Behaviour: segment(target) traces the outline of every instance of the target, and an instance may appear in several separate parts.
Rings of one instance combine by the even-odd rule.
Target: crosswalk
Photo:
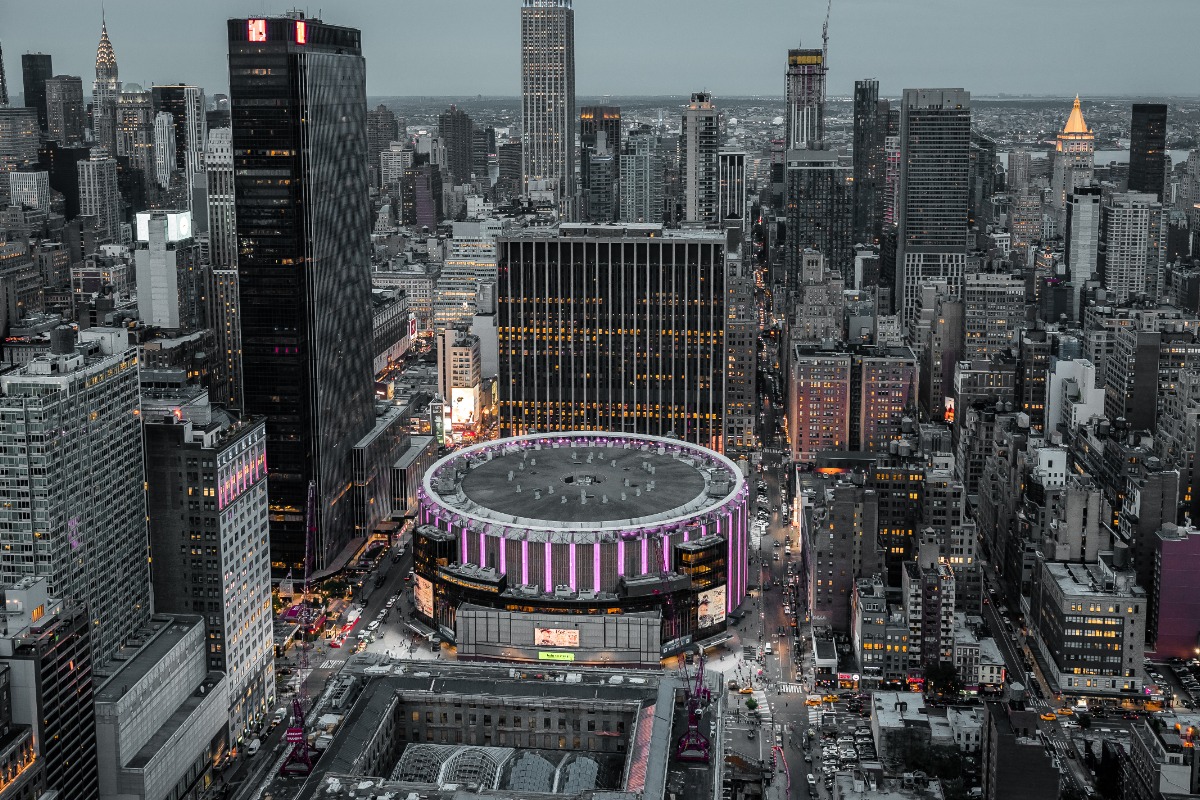
[[[783,693],[792,693],[799,694],[806,693],[806,689],[802,684],[790,683],[782,683],[778,685],[779,691]]]
[[[320,664],[317,668],[323,670],[328,670],[336,668],[341,662],[335,659],[327,659]]]

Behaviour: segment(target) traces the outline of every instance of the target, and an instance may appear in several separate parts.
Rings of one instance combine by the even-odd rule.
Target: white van
[[[256,755],[261,748],[261,740],[257,738],[253,738],[246,746],[246,752],[248,757],[252,757]]]
[[[768,641],[764,646],[764,652],[767,656],[772,654],[772,644]]]

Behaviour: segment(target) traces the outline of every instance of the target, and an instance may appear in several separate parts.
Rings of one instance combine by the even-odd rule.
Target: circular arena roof
[[[573,432],[515,437],[478,444],[451,454],[434,464],[424,477],[425,496],[451,511],[480,521],[531,528],[606,529],[677,521],[722,505],[739,494],[745,484],[739,469],[729,458],[701,446],[669,438],[600,432]]]

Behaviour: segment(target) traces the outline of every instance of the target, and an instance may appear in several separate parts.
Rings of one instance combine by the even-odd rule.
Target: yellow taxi
[[[1044,721],[1055,721],[1057,718],[1056,714],[1052,712],[1045,712],[1040,715],[1040,719]]]
[[[1075,713],[1070,707],[1064,707],[1057,710],[1057,714],[1060,716],[1071,716]]]

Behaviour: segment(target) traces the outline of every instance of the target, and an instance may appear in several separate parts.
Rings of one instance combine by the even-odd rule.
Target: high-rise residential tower
[[[623,143],[623,151],[620,166],[620,221],[625,222],[661,222],[663,218],[663,180],[664,166],[663,143],[657,132],[651,126],[643,125],[629,131]]]
[[[367,189],[365,66],[358,30],[330,25],[297,12],[285,17],[233,19],[228,22],[230,82],[245,412],[267,417],[272,567],[277,572],[301,569],[306,541],[305,511],[309,481],[317,482],[317,522],[314,563],[319,569],[333,564],[352,534],[352,448],[374,426],[369,241],[372,228]]]
[[[231,128],[218,128],[210,131],[204,160],[207,182],[207,213],[209,225],[209,257],[211,268],[211,285],[206,310],[208,315],[207,324],[215,333],[218,357],[215,369],[223,373],[212,384],[221,388],[221,393],[213,396],[213,400],[235,409],[242,409],[242,356],[240,308],[238,285],[238,246],[235,209],[232,134]]]
[[[1153,194],[1161,200],[1165,181],[1166,157],[1167,110],[1166,104],[1139,103],[1133,104],[1130,135],[1130,153],[1128,183],[1128,191]]]
[[[21,56],[23,85],[23,96],[25,106],[36,109],[40,130],[46,130],[47,126],[46,92],[45,87],[46,81],[53,75],[52,56],[48,54],[38,53],[26,53]]]
[[[470,115],[453,105],[438,116],[438,131],[446,149],[446,165],[449,170],[451,180],[456,185],[466,183],[471,179],[473,156],[473,138],[474,125]]]
[[[204,89],[198,86],[183,84],[153,86],[151,90],[155,110],[160,113],[164,112],[172,115],[173,122],[175,155],[173,168],[187,176],[190,184],[190,177],[201,170],[207,137],[206,105]]]
[[[0,489],[0,578],[6,586],[31,577],[47,577],[49,593],[85,604],[92,622],[92,654],[97,665],[112,658],[125,641],[150,621],[151,607],[137,357],[123,329],[104,329],[104,333],[87,333],[91,340],[77,345],[73,329],[63,325],[54,331],[50,351],[0,378],[0,438],[8,451],[24,453]]]
[[[719,152],[719,188],[718,219],[724,227],[741,227],[744,233],[749,234],[749,220],[748,197],[746,181],[746,164],[747,156],[746,151],[723,149]]]
[[[970,93],[962,89],[905,89],[903,96],[900,125],[900,162],[895,304],[902,323],[910,327],[915,323],[920,306],[920,287],[932,280],[946,280],[952,295],[961,293],[967,252],[971,129]]]
[[[522,162],[523,192],[537,188],[554,190],[566,218],[572,218],[575,194],[574,179],[575,168],[574,159],[576,117],[575,95],[574,23],[573,0],[522,0],[521,16],[522,118]]]
[[[787,105],[785,121],[786,145],[787,149],[819,149],[824,140],[824,112],[827,68],[824,51],[819,49],[789,49],[788,54],[788,63],[786,75],[785,100]]]
[[[121,88],[118,76],[118,68],[115,53],[107,32],[106,23],[102,22],[102,29],[96,55],[96,76],[93,85],[93,125],[96,143],[107,148],[109,153],[118,154],[116,130],[117,110],[117,98]]]
[[[1067,198],[1065,239],[1066,249],[1066,261],[1069,271],[1071,291],[1071,320],[1080,320],[1080,298],[1085,284],[1096,276],[1098,269],[1098,252],[1102,197],[1102,189],[1098,186],[1078,188]]]
[[[690,102],[683,113],[680,152],[681,161],[680,170],[684,193],[684,222],[718,223],[719,210],[719,155],[720,143],[718,111],[709,92],[697,92],[692,94]]]
[[[1145,296],[1150,302],[1157,302],[1161,291],[1166,260],[1166,225],[1162,206],[1154,193],[1114,193],[1104,201],[1101,208],[1098,248],[1098,273],[1105,288],[1112,292],[1117,303],[1124,303],[1137,296]]]
[[[47,137],[63,145],[76,146],[83,143],[86,124],[86,115],[82,90],[82,78],[75,76],[59,75],[47,79],[44,83],[46,115],[47,119]]]
[[[1068,120],[1063,129],[1057,136],[1053,165],[1051,205],[1055,210],[1060,231],[1065,226],[1067,199],[1077,189],[1091,184],[1094,179],[1094,161],[1095,141],[1094,132],[1086,126],[1081,110],[1079,97],[1077,96]]]
[[[614,221],[619,217],[620,170],[622,139],[621,108],[613,106],[585,106],[580,108],[579,123],[580,147],[580,216],[588,221]]]

